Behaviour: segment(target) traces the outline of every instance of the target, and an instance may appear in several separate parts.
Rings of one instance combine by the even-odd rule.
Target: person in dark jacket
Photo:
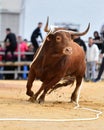
[[[5,45],[5,53],[4,60],[7,61],[7,53],[10,52],[11,52],[12,57],[12,61],[14,61],[15,57],[14,56],[14,51],[16,50],[17,44],[16,37],[14,33],[12,33],[10,28],[7,28],[6,30],[6,34],[7,34],[4,41]]]
[[[84,41],[78,36],[75,36],[74,38],[74,42],[78,43],[83,49],[86,54],[86,52],[87,48]]]
[[[102,60],[99,70],[98,75],[96,79],[94,79],[94,82],[96,82],[100,80],[104,70],[104,45],[103,43],[102,49],[100,55],[100,56],[102,59]]]
[[[42,40],[43,42],[43,36],[42,38],[41,30],[40,30],[42,26],[42,23],[40,22],[39,21],[38,26],[33,32],[31,36],[31,41],[34,48],[35,53],[39,47],[37,39],[40,35],[40,37]]]
[[[103,45],[103,41],[102,41],[100,36],[98,32],[99,31],[94,31],[93,36],[95,37],[93,39],[95,44],[98,46],[99,50],[101,50]]]
[[[93,32],[94,39],[92,40],[101,40],[100,36],[98,32],[99,31],[94,31],[94,34]]]

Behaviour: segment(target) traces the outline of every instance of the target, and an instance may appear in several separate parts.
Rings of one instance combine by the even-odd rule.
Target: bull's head
[[[44,41],[41,47],[35,57],[34,60],[35,61],[42,49],[44,45],[46,46],[43,48],[46,48],[45,52],[49,53],[48,52],[48,50],[50,51],[51,50],[51,53],[57,54],[62,55],[60,54],[64,55],[62,54],[68,55],[72,54],[72,49],[69,44],[71,43],[71,40],[73,40],[74,35],[75,36],[81,36],[85,35],[88,31],[90,27],[90,23],[87,28],[84,32],[76,32],[67,30],[63,28],[59,28],[55,27],[53,31],[53,29],[49,29],[48,26],[49,20],[49,16],[47,19],[46,25],[44,29],[45,32],[48,32],[48,34],[44,40]],[[51,48],[50,50],[48,49],[50,48]]]
[[[57,48],[54,50],[58,51],[58,54],[60,50],[61,54],[63,52],[65,54],[69,54],[67,55],[71,54],[71,50],[70,45],[72,42],[71,42],[75,36],[81,36],[85,35],[88,31],[90,27],[90,23],[87,28],[84,32],[76,32],[67,30],[63,28],[54,27],[54,29],[52,28],[49,29],[48,25],[49,21],[49,17],[48,16],[47,20],[44,30],[44,31],[49,33],[48,34],[46,37],[46,41],[45,42],[50,44],[47,45],[51,45],[55,47],[53,48]]]
[[[71,35],[72,36],[82,36],[86,34],[89,30],[90,26],[90,23],[89,23],[87,28],[84,32],[80,32],[68,31]],[[44,30],[45,32],[49,32],[52,31],[48,28],[49,18],[48,16],[47,20]],[[58,30],[58,28],[53,29],[56,30]],[[64,28],[63,30],[65,30]]]

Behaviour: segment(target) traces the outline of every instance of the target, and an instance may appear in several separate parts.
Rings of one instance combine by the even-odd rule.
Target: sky
[[[29,38],[31,34],[30,34],[34,28],[38,25],[36,24],[40,21],[44,22],[43,23],[44,26],[47,16],[51,17],[50,18],[50,24],[59,23],[63,22],[70,23],[79,24],[80,26],[79,32],[80,30],[80,32],[85,30],[89,22],[91,25],[90,30],[86,36],[83,36],[83,39],[86,40],[89,36],[93,36],[93,33],[95,30],[100,31],[100,29],[102,25],[104,22],[104,0],[25,0],[26,3],[25,8],[26,13],[25,16],[25,21],[24,25],[25,31],[24,29],[25,33],[24,36]]]

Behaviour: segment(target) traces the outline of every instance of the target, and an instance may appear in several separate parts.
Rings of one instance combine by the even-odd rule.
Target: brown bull
[[[39,102],[43,102],[45,98],[46,93],[63,86],[66,86],[73,83],[76,79],[76,86],[71,96],[71,101],[77,103],[78,103],[80,86],[82,81],[82,79],[85,73],[85,67],[86,69],[85,60],[85,54],[83,50],[78,44],[73,41],[73,37],[76,35],[80,36],[84,35],[88,32],[90,25],[88,27],[85,32],[80,33],[66,30],[58,28],[56,28],[53,30],[49,30],[48,27],[48,19],[45,27],[45,31],[49,33],[48,34],[45,39],[43,45],[35,57],[31,65],[28,77],[27,86],[27,90],[26,94],[29,95],[31,100],[34,101],[36,100],[39,95],[41,96],[38,99]],[[43,82],[42,85],[38,91],[34,94],[32,90],[31,90],[33,82],[36,78],[40,79]],[[58,82],[62,80],[65,82],[61,83],[60,83]],[[40,95],[41,91],[43,93]]]

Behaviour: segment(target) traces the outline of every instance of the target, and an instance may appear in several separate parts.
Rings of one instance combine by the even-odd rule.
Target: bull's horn
[[[82,36],[86,34],[89,30],[90,26],[90,24],[89,22],[87,29],[83,32],[74,32],[73,30],[71,34],[74,36]]]
[[[45,32],[49,32],[51,30],[48,29],[49,17],[48,15],[47,20],[44,30]]]

